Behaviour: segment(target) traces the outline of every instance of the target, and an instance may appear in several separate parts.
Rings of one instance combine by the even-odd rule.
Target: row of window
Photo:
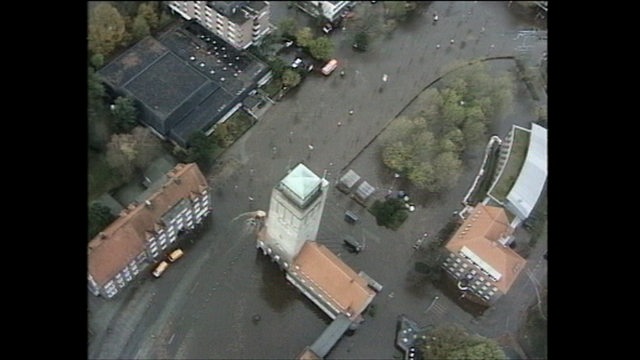
[[[492,280],[495,281],[499,281],[485,270],[485,269],[470,258],[464,254],[460,252],[459,255],[464,258],[466,259],[477,267],[478,269]]]

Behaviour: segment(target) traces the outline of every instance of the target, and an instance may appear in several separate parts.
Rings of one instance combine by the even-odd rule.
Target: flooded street
[[[230,165],[211,178],[213,215],[206,229],[185,248],[185,256],[159,279],[139,279],[114,300],[90,297],[90,308],[97,317],[89,322],[97,334],[89,349],[90,358],[183,358],[240,359],[293,358],[318,337],[330,322],[329,318],[286,280],[282,271],[255,247],[254,238],[246,231],[244,218],[233,219],[249,211],[268,210],[271,190],[292,166],[302,161],[320,177],[324,172],[331,183],[317,240],[333,251],[357,272],[363,270],[385,287],[374,299],[375,315],[365,314],[365,321],[355,333],[340,340],[326,358],[392,358],[400,353],[394,346],[397,316],[403,313],[422,325],[456,323],[489,337],[498,337],[513,330],[517,323],[510,314],[528,306],[536,295],[527,276],[521,276],[514,286],[514,297],[478,318],[474,318],[413,271],[416,253],[412,247],[422,233],[436,234],[450,219],[452,212],[461,208],[460,203],[477,173],[483,150],[470,159],[456,187],[449,192],[421,199],[407,221],[396,231],[377,226],[374,217],[334,186],[343,170],[352,168],[381,192],[401,185],[381,166],[378,143],[374,140],[387,123],[402,111],[415,96],[442,74],[443,67],[455,60],[473,59],[490,55],[511,56],[521,40],[514,40],[515,31],[529,26],[514,20],[504,2],[434,2],[406,27],[400,26],[390,38],[377,40],[366,53],[356,53],[351,49],[348,31],[332,35],[337,45],[336,55],[350,70],[346,78],[313,76],[307,78],[296,93],[273,106],[266,115],[222,156],[221,161]],[[519,82],[513,112],[496,123],[493,132],[502,138],[514,123],[529,128],[533,102]],[[341,237],[347,233],[367,245],[360,254],[350,253],[342,246]],[[360,219],[355,225],[343,221],[346,209],[356,213]],[[539,257],[546,247],[546,237],[532,253],[531,258]],[[286,13],[286,2],[272,4],[279,14]],[[536,268],[538,277],[546,277],[546,262]],[[384,91],[378,91],[383,73],[389,75]],[[441,16],[435,26],[430,20],[433,10]],[[500,60],[500,66],[507,68],[513,65],[512,61]],[[359,6],[383,6],[362,1]],[[451,38],[457,39],[456,46],[448,46]],[[279,150],[272,156],[274,144]]]

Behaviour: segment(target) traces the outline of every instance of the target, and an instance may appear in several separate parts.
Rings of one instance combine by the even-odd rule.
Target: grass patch
[[[273,78],[269,83],[262,87],[262,89],[266,94],[269,98],[274,99],[282,90],[282,83],[281,79]]]
[[[221,148],[213,154],[214,158],[218,156],[223,150],[229,147],[249,129],[255,124],[256,120],[250,115],[243,110],[239,110],[234,114],[224,123],[217,126],[213,135],[217,142],[217,145]]]
[[[506,197],[513,186],[524,163],[528,148],[530,136],[529,132],[515,128],[515,132],[513,141],[511,145],[511,150],[507,162],[501,175],[490,194],[503,203],[506,199]]]
[[[118,187],[123,184],[121,177],[114,172],[107,162],[105,154],[98,154],[93,151],[88,151],[88,201],[91,202],[110,190]]]
[[[496,144],[490,151],[484,169],[484,173],[481,178],[476,188],[473,192],[469,198],[469,204],[473,206],[482,201],[487,195],[487,193],[492,183],[492,180],[495,174],[497,161],[499,154],[499,146]]]

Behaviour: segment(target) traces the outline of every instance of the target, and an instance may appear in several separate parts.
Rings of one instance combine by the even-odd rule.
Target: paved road
[[[388,42],[373,44],[371,51],[361,54],[351,51],[348,31],[333,35],[338,47],[336,56],[347,69],[346,78],[310,76],[298,90],[276,105],[222,157],[222,165],[212,177],[214,215],[202,238],[187,247],[185,256],[158,280],[140,279],[112,302],[90,296],[90,327],[95,334],[89,348],[90,358],[290,358],[315,340],[328,323],[328,318],[286,282],[276,266],[255,250],[253,241],[243,230],[242,221],[230,221],[239,214],[256,209],[267,209],[271,189],[289,167],[303,161],[315,172],[333,181],[348,163],[378,188],[390,188],[393,179],[379,166],[374,143],[353,162],[353,157],[418,93],[441,74],[441,69],[453,60],[470,59],[490,55],[512,55],[516,42],[513,30],[523,27],[513,21],[504,3],[466,2],[434,2],[422,19],[396,31]],[[424,310],[438,292],[429,284],[412,275],[413,253],[411,246],[420,233],[436,233],[459,204],[474,176],[481,158],[481,152],[470,158],[470,163],[456,188],[440,197],[422,200],[405,225],[397,232],[377,227],[373,218],[363,213],[360,224],[351,227],[341,219],[345,209],[364,211],[332,187],[326,206],[318,239],[339,254],[356,270],[364,270],[386,286],[374,301],[379,310],[352,337],[343,338],[327,358],[388,358],[394,356],[395,323],[398,313],[405,313],[422,323],[460,323],[481,334],[497,337],[516,328],[519,319],[511,313],[529,305],[534,295],[529,278],[522,275],[514,286],[517,296],[502,302],[493,311],[475,320],[443,296],[425,315]],[[527,127],[532,118],[526,92],[520,88],[515,112],[496,125],[494,131],[502,136],[513,122]],[[366,239],[367,248],[359,255],[346,253],[339,244],[339,236],[345,232]],[[537,279],[546,277],[546,264],[533,260],[529,265]],[[429,15],[435,10],[441,16],[438,24],[432,26]],[[547,239],[533,251],[532,259],[538,259]],[[382,74],[389,74],[389,80],[381,93]],[[261,314],[261,320],[255,324],[251,319],[254,314]],[[451,38],[457,40],[454,46],[448,45]],[[271,156],[274,145],[277,149],[275,157]],[[372,6],[366,1],[358,6]]]

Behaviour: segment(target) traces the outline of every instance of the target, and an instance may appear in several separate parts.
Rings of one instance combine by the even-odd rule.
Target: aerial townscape
[[[547,359],[547,1],[476,1],[93,1],[87,3],[88,97],[87,354],[92,359]]]

